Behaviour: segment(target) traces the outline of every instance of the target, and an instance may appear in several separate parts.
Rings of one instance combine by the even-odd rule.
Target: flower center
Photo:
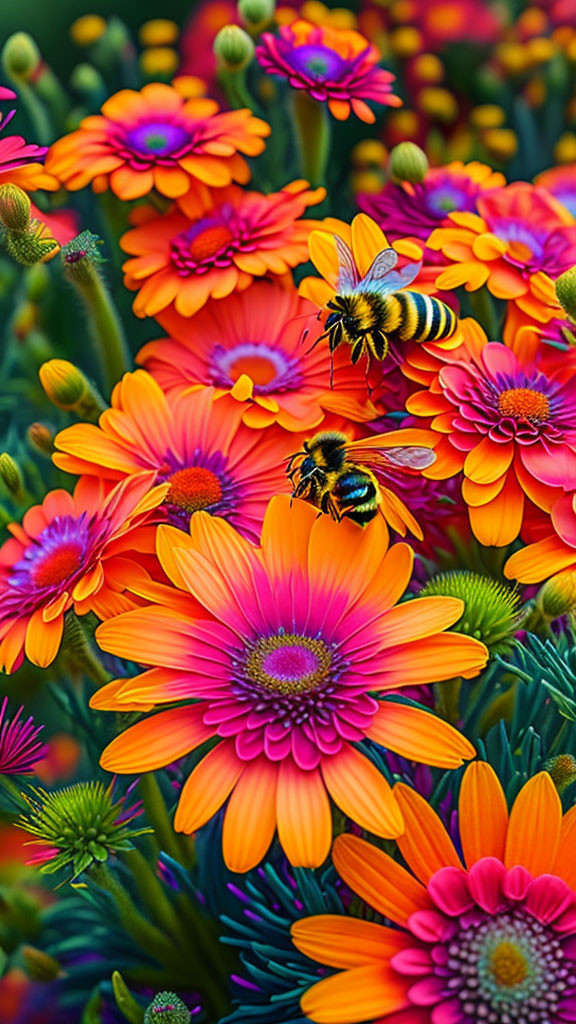
[[[244,373],[251,378],[257,393],[268,393],[295,389],[300,385],[302,378],[298,359],[280,349],[263,343],[249,342],[241,342],[230,348],[225,348],[219,344],[214,345],[211,357],[211,370],[214,383],[226,387],[235,382]]]
[[[71,543],[46,554],[38,563],[33,570],[33,580],[35,585],[39,587],[54,586],[63,582],[73,576],[81,566],[82,558],[82,551],[81,546]]]
[[[215,256],[227,248],[232,241],[234,236],[227,226],[223,224],[216,224],[205,228],[193,237],[189,239],[189,253],[195,261],[202,262]]]
[[[167,122],[148,122],[137,127],[128,133],[127,141],[131,148],[143,154],[156,154],[162,156],[170,154],[182,148],[186,143],[190,142],[190,133],[181,126]]]
[[[494,983],[501,988],[513,988],[523,982],[528,974],[528,965],[525,953],[514,943],[505,938],[495,946],[488,959],[488,969],[492,976]]]
[[[295,634],[280,634],[273,636],[260,638],[251,649],[246,660],[246,672],[251,681],[268,690],[288,695],[309,692],[316,689],[324,683],[329,675],[332,662],[332,656],[330,650],[322,640]]]
[[[305,44],[294,49],[291,55],[291,61],[295,66],[317,82],[338,79],[346,68],[346,63],[335,51],[324,45]]]
[[[498,400],[498,408],[501,415],[518,419],[526,419],[538,423],[545,422],[549,419],[550,411],[549,399],[542,393],[530,388],[509,388],[500,394]]]
[[[254,354],[240,357],[230,364],[229,373],[231,380],[235,381],[243,374],[248,375],[256,385],[264,386],[270,383],[276,376],[276,368],[270,359],[265,356]]]
[[[210,470],[201,466],[194,466],[178,470],[170,478],[170,486],[164,503],[175,506],[189,514],[216,505],[222,497],[222,488],[218,476]]]

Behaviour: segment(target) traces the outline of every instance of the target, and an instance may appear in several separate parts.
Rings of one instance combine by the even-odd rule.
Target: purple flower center
[[[440,219],[452,211],[473,211],[475,207],[475,198],[468,192],[455,185],[446,184],[430,187],[427,191],[426,200],[429,211]]]
[[[290,57],[290,62],[295,70],[301,71],[316,82],[325,82],[329,80],[337,80],[343,76],[348,69],[348,63],[330,48],[321,44],[307,44],[294,48]]]
[[[559,1002],[576,982],[573,972],[574,964],[566,960],[559,937],[550,929],[526,912],[519,909],[503,912],[496,916],[486,915],[479,921],[467,922],[451,941],[446,949],[447,961],[438,972],[446,975],[446,996],[458,997],[464,1021],[476,1024],[546,1024],[555,1019]]]
[[[126,137],[126,142],[131,148],[144,155],[155,154],[159,156],[165,156],[170,155],[186,146],[191,140],[190,132],[185,129],[180,125],[168,122],[148,122],[139,125],[128,133]]]
[[[326,644],[320,638],[312,638],[295,634],[281,634],[274,636],[260,638],[249,653],[246,663],[246,673],[253,682],[267,690],[289,695],[314,691],[325,682],[329,675],[332,662],[332,655]]]
[[[211,357],[211,372],[213,383],[222,386],[230,386],[244,373],[254,382],[254,393],[261,394],[295,389],[302,383],[297,360],[266,344],[245,342],[228,349],[218,344],[214,346]]]

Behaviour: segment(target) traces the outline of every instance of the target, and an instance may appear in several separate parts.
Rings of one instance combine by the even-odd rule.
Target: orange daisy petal
[[[460,767],[463,762],[474,757],[476,752],[473,746],[461,733],[448,723],[428,712],[412,706],[385,700],[365,733],[369,738],[390,750],[411,760],[437,767],[451,769]]]
[[[486,436],[477,446],[468,453],[464,465],[464,474],[477,484],[491,484],[500,479],[507,471],[511,465],[514,454],[514,443],[500,444],[493,441]]]
[[[464,857],[468,868],[484,857],[495,857],[503,862],[508,828],[508,810],[505,796],[500,782],[491,766],[485,762],[476,761],[467,768],[463,777],[459,797],[459,824],[461,843]]]
[[[464,604],[460,599],[444,597],[422,597],[396,606],[386,612],[376,626],[379,640],[383,646],[389,647],[434,635],[451,626],[462,616],[465,608]]]
[[[307,956],[331,967],[340,968],[350,968],[364,965],[370,962],[380,962],[387,959],[410,944],[410,937],[399,931],[372,922],[334,914],[322,914],[295,922],[291,928],[291,937],[296,947]]]
[[[224,741],[217,744],[196,766],[183,787],[174,820],[174,829],[178,832],[191,834],[208,822],[224,803],[240,778],[246,766],[246,762],[241,761],[236,755],[233,741]]]
[[[332,853],[332,857],[335,868],[343,879],[357,894],[385,917],[400,925],[405,925],[411,914],[419,910],[432,909],[433,903],[425,888],[408,871],[386,854],[369,843],[352,835],[340,835],[335,840]]]
[[[510,472],[500,493],[485,505],[469,508],[469,515],[471,527],[477,539],[485,546],[504,546],[515,540],[519,533],[521,528],[524,509],[524,494],[518,484],[514,473]]]
[[[276,826],[276,798],[278,767],[263,757],[248,763],[233,790],[228,803],[224,819],[222,838],[223,855],[227,868],[234,872],[246,872],[255,867],[265,855],[272,841]]]
[[[576,807],[571,807],[562,820],[558,850],[554,867],[548,870],[560,877],[574,890],[576,886]]]
[[[393,648],[387,651],[384,666],[373,689],[382,691],[400,687],[438,682],[455,677],[473,678],[485,667],[488,657],[487,647],[473,638],[453,633],[442,634]]]
[[[508,869],[517,865],[523,865],[534,877],[550,871],[555,860],[559,844],[562,815],[562,807],[558,793],[548,772],[540,772],[525,784],[516,799],[510,814],[504,862]]]
[[[404,822],[390,786],[382,774],[364,754],[350,745],[345,745],[338,754],[322,758],[321,766],[322,776],[332,798],[342,811],[346,815],[373,834],[389,839],[396,838],[404,830]]]
[[[302,1012],[318,1024],[354,1024],[399,1011],[411,1005],[408,992],[411,982],[397,973],[389,965],[375,964],[345,971],[323,980],[310,988],[301,999]]]
[[[512,555],[504,565],[504,574],[509,579],[516,579],[520,582],[528,584],[540,582],[559,571],[576,565],[576,549],[568,546],[556,536],[551,536],[528,546]]]
[[[309,771],[301,771],[291,760],[285,759],[280,765],[278,780],[276,814],[277,812],[278,833],[281,844],[291,864],[300,867],[318,867],[325,861],[329,853],[332,837],[332,822],[329,799],[319,770]]]
[[[398,782],[394,787],[394,793],[399,803],[405,822],[405,831],[397,840],[402,855],[415,875],[426,885],[437,871],[448,866],[462,868],[462,864],[454,846],[438,816],[425,799],[408,786]]]
[[[213,729],[203,723],[203,708],[198,705],[164,711],[137,723],[115,738],[106,748],[101,757],[100,764],[105,770],[122,774],[134,774],[139,772],[152,771],[165,766],[199,746],[213,735]]]
[[[39,667],[44,668],[51,664],[55,658],[59,650],[62,637],[64,620],[62,614],[49,622],[45,622],[43,618],[43,609],[39,608],[32,615],[27,625],[25,643],[25,653],[28,660]]]
[[[361,278],[365,277],[373,261],[377,254],[388,247],[388,242],[383,232],[376,222],[366,214],[360,213],[353,218],[351,226],[352,238],[352,249],[355,262]]]

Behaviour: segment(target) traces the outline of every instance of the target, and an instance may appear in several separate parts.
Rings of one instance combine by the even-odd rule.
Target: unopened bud
[[[537,605],[547,619],[553,620],[576,609],[576,570],[568,568],[559,572],[546,581],[541,587],[536,599]]]
[[[142,25],[139,31],[139,36],[140,42],[144,47],[159,46],[169,46],[175,44],[178,38],[179,32],[178,24],[172,20],[160,18],[156,18],[148,21]]]
[[[54,238],[45,224],[33,219],[29,224],[28,229],[24,231],[7,231],[6,238],[6,249],[9,255],[19,264],[29,267],[39,262],[46,262],[56,255],[60,248],[59,244]]]
[[[61,248],[61,259],[65,275],[69,280],[76,280],[81,282],[90,278],[95,268],[105,260],[100,251],[102,240],[87,229]]]
[[[107,26],[107,22],[102,16],[93,14],[87,14],[76,19],[73,23],[70,29],[70,35],[74,43],[79,46],[85,47],[90,46],[97,42],[102,36],[106,30]]]
[[[551,777],[559,793],[562,794],[570,785],[576,781],[576,760],[572,754],[564,753],[550,759],[545,763],[545,768]]]
[[[243,23],[252,29],[260,31],[271,23],[273,19],[276,5],[274,0],[238,0],[238,12]]]
[[[429,166],[427,157],[423,150],[413,142],[405,141],[393,148],[390,154],[388,167],[391,178],[395,181],[399,182],[403,181],[415,184],[423,181],[426,176]]]
[[[191,1018],[190,1012],[180,998],[171,992],[162,992],[157,994],[151,1004],[147,1007],[144,1018],[144,1024],[190,1024]]]
[[[39,376],[41,384],[47,396],[54,405],[66,411],[75,411],[81,418],[94,419],[105,409],[103,401],[82,371],[69,361],[60,359],[50,359],[39,368]]]
[[[25,231],[29,226],[31,214],[31,202],[25,191],[13,184],[7,183],[0,186],[0,221],[5,228],[11,231],[20,232]]]
[[[33,38],[27,32],[19,31],[10,36],[7,40],[2,51],[2,64],[7,75],[12,79],[21,79],[28,82],[41,63],[41,55]]]
[[[234,25],[226,25],[217,34],[214,41],[214,53],[220,66],[226,70],[239,71],[245,68],[253,58],[254,52],[254,43],[248,34],[241,27]]]
[[[79,93],[90,98],[103,96],[106,90],[105,82],[100,73],[93,65],[86,62],[76,65],[71,74],[70,83],[72,88]]]
[[[34,422],[28,427],[27,436],[29,442],[32,447],[42,454],[51,456],[54,451],[54,430],[42,423],[38,422]]]
[[[576,267],[572,267],[559,276],[555,282],[555,289],[558,300],[570,319],[576,323]]]
[[[29,945],[23,945],[20,949],[24,964],[25,971],[31,980],[37,982],[48,982],[57,978],[62,972],[59,964],[57,960],[42,950]]]
[[[13,497],[17,498],[22,495],[24,488],[24,481],[19,467],[12,457],[5,452],[0,455],[0,478]]]

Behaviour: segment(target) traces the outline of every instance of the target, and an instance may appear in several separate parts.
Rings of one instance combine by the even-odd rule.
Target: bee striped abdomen
[[[410,291],[400,291],[390,297],[399,301],[403,309],[402,321],[397,333],[401,340],[433,341],[452,336],[457,326],[457,319],[452,310],[443,302],[430,296]]]
[[[338,478],[333,491],[334,495],[342,509],[346,509],[346,516],[358,524],[363,526],[372,520],[377,513],[377,490],[375,484],[365,471],[349,470]]]

